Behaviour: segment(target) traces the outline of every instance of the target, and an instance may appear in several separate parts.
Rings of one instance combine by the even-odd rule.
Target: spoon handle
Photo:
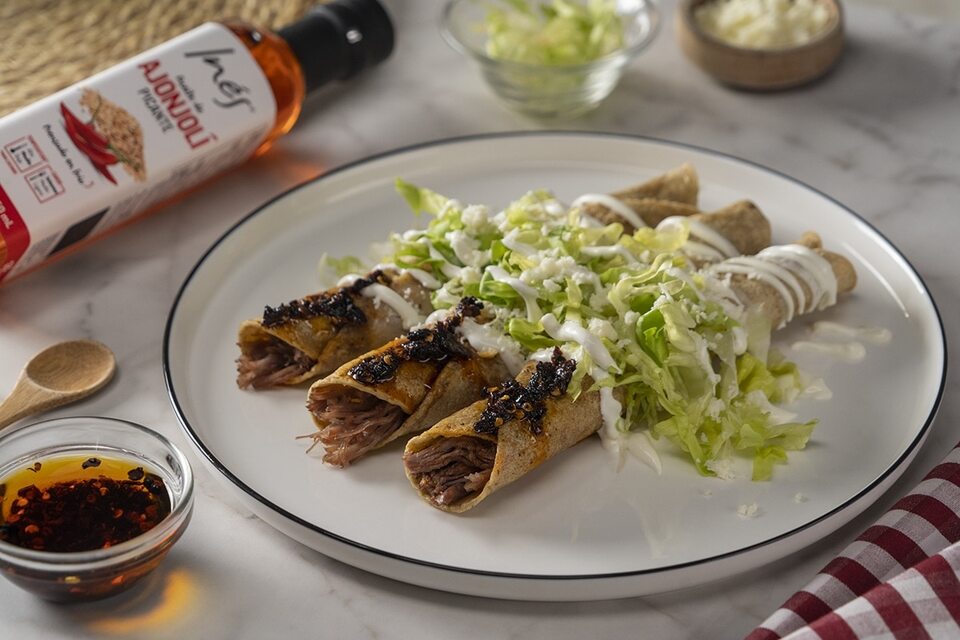
[[[10,395],[0,404],[0,431],[14,422],[22,418],[54,407],[59,404],[57,397],[48,394],[21,375]]]

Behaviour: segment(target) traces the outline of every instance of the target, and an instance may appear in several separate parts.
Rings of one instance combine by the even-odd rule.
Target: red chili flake
[[[0,527],[0,540],[29,549],[59,552],[71,552],[107,548],[130,539],[152,528],[170,513],[171,506],[168,494],[161,478],[152,474],[145,474],[141,467],[130,472],[142,480],[144,476],[151,481],[117,480],[104,476],[93,479],[85,479],[55,483],[41,490],[33,484],[19,490],[6,519]]]
[[[43,465],[39,462],[35,462],[28,470],[36,473],[40,471]]]
[[[83,469],[94,468],[101,466],[101,460],[95,457],[91,457],[84,461],[81,465]]]

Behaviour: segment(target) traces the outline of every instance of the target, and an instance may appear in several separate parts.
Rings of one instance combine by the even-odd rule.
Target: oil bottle
[[[390,56],[395,39],[391,19],[377,0],[336,0],[318,6],[298,21],[275,32],[253,25],[235,22],[210,22],[0,119],[0,282],[22,275],[72,251],[134,219],[176,199],[178,194],[269,148],[276,138],[288,132],[297,120],[306,94],[331,82],[347,80]]]

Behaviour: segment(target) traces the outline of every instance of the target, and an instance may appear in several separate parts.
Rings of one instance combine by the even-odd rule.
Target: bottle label
[[[105,230],[250,156],[273,127],[277,106],[267,78],[241,40],[225,26],[210,22],[0,120],[0,279],[23,272],[76,243]]]

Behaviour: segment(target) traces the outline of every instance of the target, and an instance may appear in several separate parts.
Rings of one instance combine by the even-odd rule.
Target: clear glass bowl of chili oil
[[[184,455],[163,436],[140,425],[117,419],[98,417],[71,417],[44,421],[16,429],[0,436],[0,573],[14,584],[45,599],[56,601],[97,600],[123,591],[156,568],[182,534],[190,519],[193,502],[193,473]]]

